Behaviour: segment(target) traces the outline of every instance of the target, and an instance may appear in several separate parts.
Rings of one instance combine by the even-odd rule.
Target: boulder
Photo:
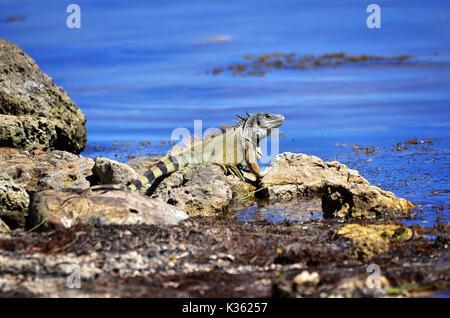
[[[363,259],[369,258],[376,254],[379,254],[385,252],[389,249],[389,242],[396,240],[400,241],[409,240],[413,234],[411,229],[407,227],[393,224],[371,225],[364,226],[357,224],[347,224],[338,230],[337,234],[346,238],[350,239],[353,243],[355,254]]]
[[[29,196],[24,187],[15,183],[14,180],[1,169],[0,170],[0,213],[17,210],[21,211],[27,209],[29,201]]]
[[[47,151],[55,149],[78,153],[84,149],[86,142],[85,116],[64,90],[60,87],[56,86],[51,78],[41,71],[35,61],[16,45],[0,38],[0,147],[10,147],[28,150],[39,149]]]
[[[331,292],[331,298],[376,298],[385,297],[388,293],[389,287],[390,289],[390,284],[388,280],[385,276],[381,275],[377,278],[376,283],[371,282],[371,278],[367,277],[367,273],[362,275],[359,275],[342,279],[335,284],[336,285]]]
[[[105,158],[99,157],[95,159],[95,163],[92,171],[94,175],[98,177],[98,178],[102,184],[121,184],[126,185],[135,180],[140,176],[129,165],[112,160]]]
[[[129,160],[126,164],[134,169],[134,170],[138,175],[142,175],[146,172],[154,165],[160,160],[160,157],[154,157],[138,156],[134,158]]]
[[[191,216],[214,216],[223,212],[235,201],[248,204],[254,199],[255,186],[245,182],[232,175],[225,176],[222,168],[212,164],[204,164],[175,172],[165,177],[160,178],[151,184],[146,184],[136,192],[147,195],[156,200],[176,206],[185,211]],[[154,157],[136,157],[125,164],[104,158],[96,158],[93,170],[94,175],[101,184],[118,184],[126,186],[149,170],[160,158]]]
[[[190,168],[183,171],[173,173],[158,184],[155,190],[150,196],[159,201],[169,203],[181,208],[191,216],[214,216],[224,212],[232,199],[232,189],[226,178],[222,168],[218,166],[210,164],[204,164],[199,166]]]
[[[0,148],[0,218],[9,225],[11,229],[24,226],[26,216],[29,204],[29,193],[32,193],[47,189],[61,189],[69,187],[82,188],[88,188],[90,184],[89,180],[92,176],[92,169],[94,162],[92,159],[79,156],[68,152],[55,150],[47,153],[37,150],[30,153],[26,151],[12,148]]]
[[[55,124],[50,120],[44,117],[35,117],[28,115],[21,115],[17,116],[11,115],[0,115],[0,145],[6,147],[10,147],[24,149],[38,149],[49,150],[49,145],[54,144],[57,138]]]
[[[137,224],[145,225],[162,224],[173,225],[189,217],[186,213],[172,205],[159,202],[138,193],[122,191],[87,191],[83,192],[69,191],[47,190],[34,194],[30,206],[29,215],[27,219],[26,229],[33,230],[37,228],[42,229],[52,226],[62,226],[66,229],[78,224],[104,225]]]
[[[226,210],[229,205],[236,203],[240,204],[245,203],[247,204],[254,199],[255,186],[249,183],[241,181],[240,179],[232,175],[225,176],[223,170],[218,166],[210,164],[204,164],[197,167],[192,167],[182,171],[175,172],[163,180],[159,180],[153,185],[147,184],[138,192],[149,195],[154,199],[171,204],[181,208],[192,216],[198,215],[203,216],[213,216]],[[143,175],[147,171],[160,159],[156,157],[137,157],[127,162],[139,175]]]
[[[92,168],[94,164],[94,160],[67,152],[55,150],[50,152],[35,151],[29,152],[17,149],[7,148],[0,148],[0,169],[7,175],[13,179],[16,184],[22,186],[29,192],[35,192],[47,189],[61,189],[69,187],[88,188],[90,184],[87,178],[92,175]]]
[[[13,179],[8,175],[0,168],[0,220],[9,226],[9,228],[13,229],[24,226],[26,213],[24,213],[28,208],[29,200],[29,196],[27,192],[24,187],[20,185],[15,183]]]
[[[288,201],[298,198],[308,198],[319,197],[322,202],[322,210],[325,217],[342,217],[377,216],[389,212],[406,214],[416,206],[407,200],[397,197],[392,193],[373,186],[356,171],[336,161],[326,162],[317,157],[286,152],[278,155],[270,167],[266,170],[266,174],[261,182],[262,187],[267,188],[266,193],[271,201]]]
[[[316,285],[320,282],[320,278],[318,273],[317,272],[313,272],[311,273],[306,270],[305,270],[298,274],[294,277],[294,282],[298,285]]]

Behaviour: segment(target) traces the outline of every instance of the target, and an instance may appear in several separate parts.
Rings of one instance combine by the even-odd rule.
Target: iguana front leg
[[[255,174],[258,178],[260,178],[264,177],[264,173],[262,173],[257,162],[253,163],[249,162],[247,162],[247,166],[248,165],[251,172]]]
[[[259,154],[258,147],[254,147],[254,145],[247,141],[246,145],[245,158],[247,165],[252,173],[256,175],[258,178],[262,178],[264,175],[264,173],[262,173],[258,164],[257,161]]]

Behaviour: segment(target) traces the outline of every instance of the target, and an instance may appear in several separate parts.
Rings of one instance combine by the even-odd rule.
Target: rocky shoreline
[[[128,193],[121,191],[91,192],[84,195],[66,189],[82,189],[101,182],[102,178],[128,183],[126,173],[134,166],[151,165],[155,158],[136,158],[125,164],[103,158],[94,160],[60,151],[29,153],[23,150],[1,148],[3,188],[14,189],[2,193],[0,248],[1,269],[0,296],[5,297],[286,297],[411,297],[448,292],[448,241],[450,234],[445,224],[437,231],[430,228],[405,225],[397,219],[407,217],[414,205],[370,184],[356,172],[336,162],[324,162],[315,157],[288,153],[280,154],[263,179],[264,191],[255,192],[255,187],[232,176],[225,176],[221,168],[211,165],[205,165],[172,174],[156,185],[149,196],[142,193]],[[262,199],[254,196],[264,196],[267,205],[289,201],[293,206],[306,200],[320,198],[323,207],[331,209],[319,220],[272,222],[263,219],[244,221],[226,215],[232,205],[249,206]],[[380,265],[380,287],[374,288],[371,283],[368,265]],[[291,169],[306,172],[287,179],[279,172],[289,158]],[[67,284],[74,267],[79,268],[81,284],[78,288],[69,288]],[[434,231],[434,239],[428,235]]]
[[[43,227],[54,225],[69,228],[77,224],[136,224],[145,225],[160,224],[162,219],[167,218],[166,224],[173,224],[171,217],[181,220],[191,217],[219,217],[234,205],[249,206],[254,205],[257,199],[264,199],[269,203],[306,201],[314,198],[320,200],[324,218],[348,219],[353,218],[407,217],[416,205],[391,193],[372,185],[357,172],[337,162],[325,162],[316,157],[302,154],[284,153],[278,155],[259,185],[242,181],[232,175],[226,175],[219,166],[205,164],[174,173],[137,193],[129,193],[125,191],[83,191],[94,185],[112,183],[126,185],[138,176],[142,169],[134,170],[133,166],[150,167],[158,158],[142,157],[131,160],[130,165],[105,158],[92,159],[58,150],[47,152],[37,151],[31,152],[10,148],[0,148],[1,216],[4,222],[13,229],[21,227],[30,230],[45,220]]]
[[[432,240],[425,235],[433,229],[403,225],[398,218],[412,217],[413,203],[371,184],[356,171],[336,161],[326,162],[317,157],[292,153],[279,154],[261,181],[244,182],[232,175],[226,175],[219,166],[207,164],[174,173],[135,193],[120,191],[83,191],[96,184],[128,184],[154,164],[158,158],[139,157],[123,163],[105,158],[89,158],[79,155],[86,143],[85,116],[63,89],[56,86],[22,50],[10,42],[0,39],[0,213],[0,297],[322,297],[406,297],[442,292],[449,293],[448,225],[443,224]],[[273,222],[264,219],[245,222],[227,214],[230,210],[252,206],[263,201],[268,206],[279,203],[289,204],[294,207],[309,200],[319,200],[323,218],[318,220]],[[73,266],[79,269],[81,284],[75,288],[70,288],[67,280],[73,272]],[[377,287],[370,286],[369,264],[380,267]]]
[[[407,238],[405,227],[390,220],[378,220],[380,229],[391,223],[389,230],[396,230],[369,241],[371,252],[366,255],[361,245],[342,232],[343,224],[332,219],[300,224],[293,222],[272,223],[263,221],[247,223],[233,220],[201,219],[191,218],[173,226],[143,226],[139,225],[105,226],[78,225],[68,230],[59,228],[50,231],[36,232],[15,231],[0,236],[0,260],[3,274],[0,279],[0,296],[5,297],[409,297],[448,292],[448,234],[439,236],[434,240],[425,239],[420,231],[415,231],[414,238]],[[380,264],[380,286],[374,288],[370,285],[369,265]],[[79,288],[69,288],[67,282],[74,270],[75,265],[79,270],[81,280]],[[357,227],[366,228],[366,222],[357,221]]]

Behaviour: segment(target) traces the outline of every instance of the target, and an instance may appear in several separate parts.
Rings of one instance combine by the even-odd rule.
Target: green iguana
[[[260,179],[263,175],[258,165],[257,161],[262,155],[261,149],[259,145],[260,141],[270,135],[272,129],[277,128],[284,122],[284,116],[280,114],[264,113],[260,112],[255,114],[247,114],[247,118],[239,117],[240,121],[235,121],[238,126],[228,128],[221,134],[205,140],[193,140],[187,148],[175,147],[166,155],[162,158],[149,170],[130,185],[126,187],[118,185],[99,185],[91,187],[90,190],[121,190],[134,191],[141,188],[146,184],[152,182],[158,178],[165,175],[204,163],[209,163],[216,164],[236,175],[243,180],[242,168],[241,164],[245,161],[250,171]]]

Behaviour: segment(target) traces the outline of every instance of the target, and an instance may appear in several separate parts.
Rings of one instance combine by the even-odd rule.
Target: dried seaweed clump
[[[238,63],[225,67],[215,67],[210,72],[215,75],[228,71],[232,72],[233,76],[263,76],[275,69],[289,69],[306,70],[315,69],[319,67],[336,67],[348,63],[358,63],[389,64],[402,63],[412,58],[408,55],[388,57],[375,56],[367,55],[349,56],[342,52],[329,54],[329,53],[317,56],[311,55],[299,56],[295,53],[275,53],[259,55],[253,55],[251,54],[244,56],[245,62]]]

